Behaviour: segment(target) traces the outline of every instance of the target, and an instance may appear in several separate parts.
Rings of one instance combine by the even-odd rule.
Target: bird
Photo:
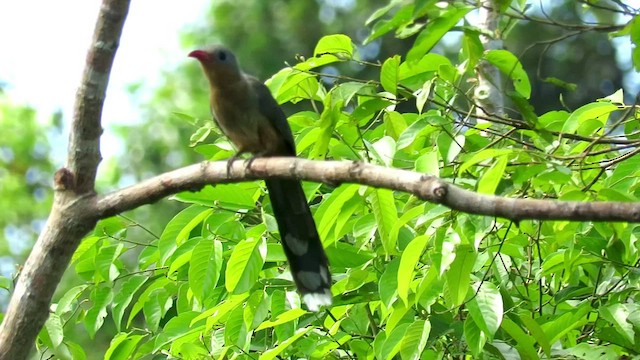
[[[283,156],[297,156],[293,135],[284,112],[272,95],[268,87],[256,78],[243,72],[234,53],[223,45],[215,45],[207,48],[192,51],[187,55],[198,60],[209,83],[210,97],[210,105],[214,120],[224,135],[229,139],[236,149],[236,153],[228,160],[227,167],[228,172],[233,161],[244,153],[250,153],[254,157]],[[300,181],[288,179],[266,179],[265,183],[268,191],[286,257],[288,261],[293,279],[308,309],[315,312],[321,308],[332,304],[331,279],[329,264],[310,209]]]

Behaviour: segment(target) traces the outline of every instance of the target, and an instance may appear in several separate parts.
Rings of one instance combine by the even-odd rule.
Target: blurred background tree
[[[25,253],[28,252],[41,230],[51,207],[52,195],[51,189],[52,175],[55,170],[50,155],[51,151],[50,138],[60,134],[60,114],[52,116],[49,124],[38,123],[36,110],[19,104],[14,104],[0,92],[0,164],[0,233],[0,273],[5,274],[15,273],[17,264],[23,262]],[[0,291],[1,296],[6,295]]]

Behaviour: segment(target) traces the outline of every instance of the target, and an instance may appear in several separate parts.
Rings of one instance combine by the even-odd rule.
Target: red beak
[[[191,51],[188,55],[188,57],[192,57],[202,62],[207,60],[209,56],[208,53],[202,50],[193,50],[195,51]]]

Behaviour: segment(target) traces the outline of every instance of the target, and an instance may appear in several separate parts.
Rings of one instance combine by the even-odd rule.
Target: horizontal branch
[[[479,194],[448,183],[436,177],[410,171],[385,167],[358,162],[340,161],[316,161],[297,158],[274,158],[255,158],[248,167],[244,161],[236,161],[227,175],[227,162],[205,162],[168,172],[137,184],[100,197],[95,204],[98,217],[104,218],[154,202],[169,195],[188,190],[195,191],[209,184],[240,182],[268,178],[293,178],[330,184],[353,183],[400,191],[414,195],[423,200],[443,205],[455,210],[467,213],[510,219],[516,221],[527,219],[551,220],[598,221],[617,221],[640,222],[640,203],[624,202],[584,202],[526,199],[515,199],[504,197]]]

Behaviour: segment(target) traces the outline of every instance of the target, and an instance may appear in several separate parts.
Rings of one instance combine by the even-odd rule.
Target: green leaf
[[[329,143],[333,135],[333,132],[337,123],[341,116],[342,106],[344,99],[336,99],[335,104],[333,100],[334,93],[330,92],[326,97],[324,103],[324,108],[321,114],[319,126],[321,131],[317,140],[310,153],[310,158],[315,159],[324,159],[328,151]]]
[[[367,44],[376,39],[393,30],[411,22],[413,19],[413,6],[409,5],[401,7],[390,20],[380,20],[373,26],[371,34],[364,40],[364,44]],[[367,24],[387,11],[379,9],[380,13],[372,15],[367,22]],[[388,5],[392,5],[393,1]]]
[[[438,155],[437,151],[429,150],[418,158],[415,163],[414,167],[414,171],[434,176],[439,176],[440,174]]]
[[[252,329],[259,325],[264,319],[268,314],[268,303],[266,302],[266,298],[264,290],[260,289],[252,293],[245,304],[243,317],[244,325],[245,329]]]
[[[388,136],[385,136],[369,146],[368,147],[371,151],[371,155],[374,157],[376,162],[385,166],[390,167],[392,166],[396,151],[396,143],[394,139]]]
[[[110,218],[104,219],[98,222],[93,232],[93,235],[101,237],[112,237],[116,238],[123,237],[126,233],[127,225],[122,218],[118,217],[112,217]]]
[[[429,99],[433,88],[433,80],[426,80],[420,90],[414,92],[416,99],[416,106],[418,113],[422,114],[423,112],[424,106]]]
[[[296,330],[295,334],[274,348],[270,349],[266,351],[260,355],[259,360],[271,360],[277,358],[283,351],[294,343],[294,342],[315,328],[310,326]]]
[[[409,306],[408,299],[410,285],[414,278],[415,268],[424,250],[429,239],[430,238],[424,234],[413,239],[406,247],[402,253],[398,273],[397,286],[398,295],[406,306]]]
[[[532,104],[525,98],[519,93],[514,91],[508,91],[507,93],[509,97],[514,104],[517,108],[521,115],[524,120],[534,128],[536,129],[540,128],[539,121],[538,117]]]
[[[523,331],[517,324],[507,317],[505,317],[502,322],[501,327],[516,343],[516,348],[520,354],[521,358],[534,359],[538,359],[540,358],[536,350],[534,339]]]
[[[226,286],[227,291],[236,294],[245,292],[252,288],[256,283],[265,260],[266,254],[266,244],[263,238],[257,239],[251,238],[238,243],[235,247],[228,262],[225,274]]]
[[[456,255],[455,253],[456,247],[460,244],[461,240],[459,235],[449,227],[440,226],[436,231],[434,235],[434,250],[431,254],[431,258],[433,262],[434,267],[437,268],[439,276],[445,273],[449,268],[455,259]]]
[[[248,349],[248,343],[247,338],[250,332],[244,325],[244,318],[243,320],[244,311],[243,306],[238,306],[231,311],[224,323],[225,327],[224,332],[224,339],[226,344],[230,345],[234,345],[241,349]]]
[[[380,79],[382,86],[386,91],[395,95],[397,94],[397,87],[399,80],[399,74],[400,56],[396,55],[390,58],[389,58],[383,63],[380,74]]]
[[[401,228],[405,226],[408,222],[423,214],[425,210],[425,203],[419,205],[408,210],[405,209],[404,213],[401,216],[394,224],[393,228],[391,230],[390,235],[390,243],[397,243],[398,236]]]
[[[470,301],[466,305],[472,318],[475,323],[490,340],[492,340],[494,335],[499,328],[503,317],[503,306],[501,294],[495,285],[489,282],[483,282],[475,297]]]
[[[146,326],[152,331],[157,331],[159,327],[162,318],[172,306],[172,293],[170,293],[169,288],[158,288],[148,294],[147,301],[144,302],[143,307],[143,313],[145,318]]]
[[[440,39],[468,13],[474,7],[466,6],[449,6],[440,16],[428,22],[426,28],[421,31],[407,55],[407,61],[416,62],[432,49]]]
[[[315,214],[316,219],[318,219],[317,224],[318,232],[320,237],[323,241],[323,246],[328,247],[333,244],[333,239],[329,238],[329,234],[331,230],[335,225],[345,203],[354,197],[360,188],[360,185],[354,184],[345,184],[336,189],[325,199],[322,202]]]
[[[239,183],[237,184],[218,184],[215,186],[207,185],[202,190],[195,192],[185,192],[177,194],[172,198],[180,201],[193,204],[204,205],[205,207],[222,206],[231,210],[243,210],[255,208],[256,198],[260,192],[258,186],[253,183]]]
[[[580,107],[570,114],[562,128],[562,132],[571,134],[576,132],[577,129],[586,121],[594,119],[599,121],[603,127],[612,112],[618,110],[617,106],[608,102],[593,102]]]
[[[179,245],[187,239],[193,229],[201,223],[208,216],[212,213],[212,209],[197,205],[192,205],[182,211],[172,218],[166,226],[160,237],[158,244],[158,250],[161,256],[161,264],[166,266],[166,261],[170,258]]]
[[[461,134],[457,135],[452,139],[450,135],[443,132],[437,137],[436,141],[437,145],[437,149],[441,157],[446,165],[451,164],[458,156],[461,152],[464,147],[466,140],[466,136]]]
[[[131,332],[127,333],[119,333],[111,340],[110,345],[105,353],[104,358],[106,360],[126,360],[130,359],[132,355],[138,344],[144,337],[143,335],[134,335],[133,336]]]
[[[294,308],[296,309],[291,309],[278,315],[275,320],[268,320],[261,323],[256,329],[256,331],[264,330],[265,329],[278,326],[295,320],[308,313],[307,311],[301,308]]]
[[[377,87],[374,87],[373,85],[360,82],[351,81],[338,84],[331,89],[331,93],[335,99],[341,100],[345,105],[352,103],[356,98],[357,100],[357,95],[374,95],[377,91]]]
[[[397,297],[398,283],[398,274],[400,263],[400,258],[394,258],[391,262],[387,263],[384,272],[380,277],[379,285],[379,291],[380,299],[387,308],[391,307],[391,306]]]
[[[485,53],[484,59],[492,64],[512,80],[515,90],[526,99],[529,99],[531,94],[531,85],[527,74],[522,65],[516,56],[507,50],[490,50]]]
[[[511,154],[514,152],[510,149],[486,149],[481,151],[474,154],[471,158],[467,160],[459,167],[458,171],[461,175],[468,169],[472,166],[477,164],[486,160]]]
[[[353,337],[351,335],[340,333],[333,337],[333,341],[326,341],[318,344],[308,358],[313,359],[325,359],[330,357],[335,351],[337,349],[348,343]]]
[[[116,245],[107,245],[100,248],[99,252],[95,258],[95,264],[97,272],[100,274],[102,280],[107,281],[111,281],[119,275],[119,271],[114,263],[120,255],[124,249],[124,243],[119,243]]]
[[[206,124],[198,129],[190,136],[189,145],[190,147],[194,147],[206,141],[209,136],[213,130],[212,125],[208,124]]]
[[[430,116],[424,116],[419,119],[411,124],[403,131],[399,137],[396,145],[398,150],[404,149],[414,144],[418,144],[420,140],[426,137],[436,131],[436,127],[432,126],[430,123]]]
[[[629,304],[616,304],[614,303],[599,309],[599,313],[608,321],[613,324],[617,332],[621,335],[628,341],[633,344],[635,340],[636,333],[633,327],[633,324],[628,321],[631,312]]]
[[[425,348],[428,340],[431,328],[431,324],[429,321],[421,320],[416,320],[408,326],[401,343],[400,353],[402,360],[417,360],[421,359],[421,355]]]
[[[238,295],[231,295],[221,302],[213,307],[206,310],[201,313],[193,319],[192,324],[194,324],[202,320],[207,320],[207,330],[211,330],[220,320],[222,318],[226,318],[229,314],[234,309],[242,304],[246,300],[250,293],[246,292]]]
[[[74,253],[71,260],[72,264],[85,259],[88,257],[93,258],[97,252],[97,248],[100,244],[101,237],[95,236],[88,236],[82,240],[80,244]]]
[[[469,245],[459,245],[456,250],[456,256],[450,267],[445,274],[446,281],[449,291],[449,295],[452,306],[459,306],[464,302],[470,286],[470,274],[476,259],[477,255]]]
[[[354,48],[353,44],[351,40],[347,35],[339,34],[330,35],[324,36],[319,40],[314,50],[314,56],[317,56],[325,54],[333,54],[337,56],[342,59],[349,59],[353,57],[354,52]]]
[[[420,58],[417,62],[404,61],[399,68],[399,77],[402,84],[409,86],[415,89],[423,87],[425,82],[434,79],[437,72],[443,68],[452,68],[453,66],[449,59],[442,55],[433,53],[429,53]]]
[[[392,0],[394,1],[389,1],[389,3],[383,7],[379,8],[373,12],[365,22],[364,24],[367,26],[371,24],[374,21],[385,15],[387,13],[393,8],[399,4],[401,2],[398,0]]]
[[[390,242],[390,237],[389,235],[396,221],[398,220],[393,191],[386,189],[373,189],[370,198],[370,202],[376,221],[378,228],[378,233],[381,238],[383,245],[386,254],[391,254],[396,252],[396,244]]]
[[[294,67],[295,69],[303,71],[307,71],[327,65],[333,63],[344,60],[339,57],[332,54],[325,53],[319,56],[315,56],[298,63]]]
[[[384,98],[374,98],[362,101],[354,110],[350,115],[350,119],[354,122],[363,125],[370,121],[373,117],[386,108],[392,107],[393,103],[389,100]]]
[[[217,285],[221,273],[223,258],[223,252],[222,243],[217,240],[202,240],[194,247],[190,262],[188,277],[189,277],[189,285],[192,290],[195,297],[202,303],[210,297]]]
[[[548,77],[541,79],[544,82],[554,85],[558,87],[563,88],[569,91],[576,91],[578,86],[577,84],[565,81],[556,77]]]
[[[134,305],[129,313],[129,315],[127,323],[127,327],[130,327],[132,322],[135,317],[143,308],[145,303],[150,300],[151,294],[158,289],[168,288],[171,284],[171,282],[168,278],[164,277],[159,277],[151,282],[148,286],[138,298]]]
[[[334,290],[335,288],[339,292],[345,293],[346,292],[352,292],[362,288],[367,284],[375,281],[378,278],[370,271],[362,269],[353,269],[348,272],[348,276],[334,286]]]
[[[168,275],[172,275],[181,268],[185,265],[189,263],[191,259],[194,247],[204,239],[199,236],[188,239],[179,246],[174,253],[169,261],[169,269],[167,272]],[[208,220],[207,222],[210,223],[211,218],[215,216],[214,213]]]
[[[482,57],[484,50],[484,48],[480,40],[479,32],[475,31],[465,30],[464,35],[462,39],[461,49],[463,58],[467,60],[466,68],[468,71],[474,69]]]
[[[507,155],[498,157],[496,161],[482,176],[478,183],[478,192],[482,194],[488,194],[493,195],[496,191],[505,172],[508,161]]]
[[[403,115],[395,111],[386,111],[384,114],[385,134],[391,137],[397,141],[401,133],[406,129],[407,125],[406,121]]]
[[[44,329],[45,329],[51,342],[51,346],[56,349],[62,342],[64,338],[63,327],[61,319],[57,314],[51,313],[45,323]]]
[[[547,336],[538,323],[527,314],[519,316],[520,320],[540,346],[549,358],[551,354],[551,345]]]
[[[592,310],[589,302],[584,302],[571,311],[555,317],[546,323],[541,325],[542,328],[549,338],[549,342],[553,344],[571,331],[580,327],[587,323],[587,316]]]
[[[71,359],[76,360],[86,360],[86,354],[84,350],[80,345],[69,340],[66,340],[64,344],[65,344],[71,355]]]
[[[204,325],[193,325],[192,320],[200,313],[193,311],[184,313],[170,319],[164,327],[162,332],[157,335],[154,345],[154,352],[157,352],[158,350],[182,337],[186,336],[193,333],[198,333],[204,330]]]
[[[2,276],[0,276],[0,289],[4,289],[10,291],[13,286],[13,281],[10,279],[6,277]]]
[[[402,341],[407,330],[410,324],[405,323],[399,325],[391,331],[388,335],[381,349],[380,354],[382,359],[390,360],[401,350]]]
[[[142,275],[132,275],[126,279],[114,297],[112,305],[112,317],[117,329],[120,331],[122,319],[126,310],[131,302],[136,292],[145,284],[148,279],[148,276]]]
[[[569,354],[573,355],[577,359],[593,360],[604,359],[615,359],[620,357],[620,354],[615,350],[615,346],[609,343],[601,345],[597,345],[592,343],[584,342],[576,345],[572,347],[567,349]]]
[[[308,73],[300,70],[311,67],[311,64],[307,64],[301,63],[300,69],[288,67],[281,70],[264,83],[268,86],[277,102],[281,104],[289,101],[295,103],[302,99],[318,99],[318,91],[323,90],[319,85],[318,78],[314,75]],[[332,55],[325,55],[328,57],[336,57]],[[327,59],[323,55],[322,59]],[[312,64],[316,66],[321,64]]]
[[[113,298],[113,294],[110,287],[105,286],[96,286],[90,295],[90,298],[92,305],[86,313],[84,320],[85,327],[90,338],[93,339],[98,329],[102,327],[104,320],[107,315],[107,306],[111,304]]]
[[[476,323],[474,318],[470,317],[465,319],[463,329],[464,327],[464,337],[467,344],[470,349],[472,354],[476,357],[480,354],[487,341],[486,333],[481,330]]]
[[[84,290],[88,288],[88,285],[78,285],[68,290],[62,297],[58,302],[55,309],[55,313],[59,316],[61,316],[69,312],[74,311],[72,304],[78,299],[80,295]]]
[[[353,245],[342,242],[338,242],[334,246],[330,246],[325,249],[327,256],[332,267],[343,268],[353,268],[361,266],[371,260],[375,259],[375,254],[366,249],[360,249]]]
[[[426,275],[422,279],[416,292],[416,303],[428,310],[442,295],[444,287],[444,277],[439,276],[439,272],[434,265],[427,270]]]
[[[336,240],[348,235],[352,231],[354,222],[356,218],[353,214],[357,211],[360,211],[366,204],[364,199],[360,196],[354,196],[346,202],[339,212],[330,238],[324,240],[326,241],[324,242],[338,244]]]

